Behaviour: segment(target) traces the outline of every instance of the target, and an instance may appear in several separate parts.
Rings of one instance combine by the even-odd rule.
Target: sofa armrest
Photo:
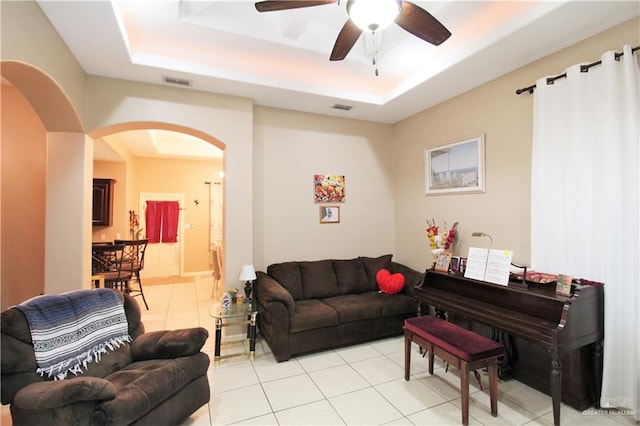
[[[138,361],[152,359],[168,359],[193,355],[200,352],[209,335],[208,330],[201,327],[195,328],[149,332],[140,336],[131,343],[131,353],[134,360]]]
[[[115,398],[116,394],[116,390],[113,384],[103,378],[88,376],[80,376],[69,379],[56,381],[46,381],[29,384],[17,392],[13,401],[16,406],[22,409],[42,410],[59,408],[71,404],[82,401],[94,401],[109,400]]]
[[[285,306],[289,316],[292,316],[295,311],[295,303],[291,294],[278,282],[264,272],[258,271],[257,275],[257,279],[254,285],[256,289],[256,295],[260,304],[267,307],[270,302],[280,302]]]
[[[424,273],[419,272],[409,267],[399,263],[393,262],[392,261],[390,271],[392,273],[400,273],[404,275],[405,279],[405,285],[403,288],[402,293],[412,297],[415,295],[415,287],[420,285],[424,278]]]

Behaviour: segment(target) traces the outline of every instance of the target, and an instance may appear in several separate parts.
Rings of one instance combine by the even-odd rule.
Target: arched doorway
[[[145,257],[145,278],[170,277],[186,277],[206,274],[210,276],[213,263],[212,252],[224,252],[223,222],[224,184],[224,144],[210,136],[186,127],[154,122],[138,122],[115,125],[89,134],[95,141],[94,178],[116,179],[113,227],[93,227],[92,241],[109,240],[124,235],[145,237],[149,228],[146,223],[146,202],[179,202],[179,207],[177,242],[160,240],[148,245]],[[98,155],[106,148],[112,150],[112,154]],[[135,223],[128,222],[133,216]]]
[[[79,118],[70,100],[53,79],[35,67],[15,61],[3,61],[1,66],[2,80],[2,177],[1,254],[2,309],[41,293],[55,293],[69,290],[68,283],[82,283],[84,275],[89,276],[89,263],[85,261],[82,250],[86,230],[76,224],[84,222],[85,207],[83,153],[86,147],[84,132]],[[74,177],[72,187],[67,185],[69,175]],[[61,264],[60,258],[66,259],[66,266]],[[66,214],[58,214],[61,207]],[[74,154],[66,155],[68,149]]]

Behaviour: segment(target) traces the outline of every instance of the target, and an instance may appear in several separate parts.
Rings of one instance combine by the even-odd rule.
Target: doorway
[[[120,190],[115,193],[114,225],[102,231],[108,240],[118,233],[136,234],[138,239],[146,237],[149,229],[145,222],[146,201],[172,201],[180,204],[177,243],[149,244],[145,258],[144,277],[193,276],[210,275],[212,270],[210,259],[210,187],[223,188],[224,180],[220,177],[224,170],[224,146],[219,141],[201,134],[194,135],[193,130],[166,126],[159,123],[128,123],[128,129],[118,128],[114,133],[108,133],[109,129],[104,129],[105,134],[96,139],[96,147],[94,161],[94,177],[107,176],[117,178]],[[111,160],[107,155],[98,159],[98,151],[116,154],[119,158]],[[139,223],[132,226],[131,217],[132,211]],[[222,210],[217,218],[222,221]],[[167,174],[171,169],[171,179]]]
[[[180,208],[178,218],[178,227],[177,242],[161,242],[148,244],[146,251],[144,273],[145,278],[159,277],[180,276],[184,274],[184,239],[183,214],[185,195],[181,193],[140,193],[139,199],[140,225],[141,229],[148,229],[146,222],[146,214],[147,201],[178,201]]]

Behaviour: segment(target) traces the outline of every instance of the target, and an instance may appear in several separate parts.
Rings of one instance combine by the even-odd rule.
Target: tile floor
[[[284,363],[276,363],[266,343],[258,336],[255,361],[251,362],[244,356],[223,359],[218,366],[212,364],[208,373],[211,387],[211,401],[191,416],[183,425],[384,425],[459,425],[461,420],[459,389],[459,377],[455,368],[446,373],[442,363],[438,364],[433,376],[428,375],[426,360],[421,358],[416,346],[412,357],[411,380],[405,382],[403,368],[403,337],[398,337],[296,357]],[[147,312],[142,305],[143,319],[147,331],[199,326],[208,328],[211,335],[204,349],[213,358],[214,326],[208,310],[211,303],[212,281],[206,278],[196,278],[194,282],[146,286],[145,291],[150,308]],[[490,416],[487,376],[483,374],[483,391],[474,380],[470,390],[470,425],[552,425],[551,398],[517,381],[499,382],[498,418]],[[636,425],[630,416],[600,415],[579,412],[563,404],[561,412],[561,425]],[[243,342],[223,347],[223,355],[241,351]],[[1,425],[11,425],[8,407],[2,406]]]

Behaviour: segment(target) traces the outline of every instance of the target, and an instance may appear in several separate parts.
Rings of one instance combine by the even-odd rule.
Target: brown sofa
[[[401,264],[392,261],[392,254],[375,258],[362,257],[346,260],[328,260],[278,263],[268,266],[267,272],[259,271],[254,286],[258,312],[258,325],[261,334],[271,349],[278,362],[289,360],[292,355],[347,345],[379,338],[402,334],[404,319],[417,315],[417,305],[414,299],[414,287],[421,283],[423,274]],[[393,273],[402,273],[405,278],[405,286],[399,294],[380,294],[376,278],[377,271],[384,268]]]
[[[37,365],[29,325],[23,312],[15,306],[1,313],[1,367],[2,379],[1,396],[2,404],[10,404],[13,425],[173,425],[181,423],[200,407],[209,401],[210,392],[207,374],[210,358],[200,350],[209,336],[205,328],[196,328],[170,331],[144,332],[139,305],[130,295],[116,292],[122,297],[131,343],[126,343],[102,356],[99,362],[88,362],[82,374],[55,381],[36,373]]]

